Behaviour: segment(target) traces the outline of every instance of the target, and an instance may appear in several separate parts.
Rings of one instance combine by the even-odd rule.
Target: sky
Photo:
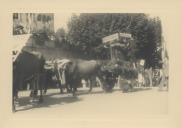
[[[73,13],[55,13],[54,16],[54,28],[56,33],[57,29],[61,28],[61,27],[65,29],[66,31],[67,29],[67,24],[69,20],[70,20]],[[75,13],[78,15],[79,15],[79,13]]]
[[[55,13],[54,16],[54,28],[56,32],[58,28],[63,27],[65,29],[67,29],[67,24],[69,20],[71,17],[72,13]]]

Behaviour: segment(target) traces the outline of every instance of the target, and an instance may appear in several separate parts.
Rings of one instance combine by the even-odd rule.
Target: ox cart
[[[138,77],[139,70],[136,66],[136,62],[134,61],[128,61],[128,59],[126,55],[126,49],[133,43],[133,39],[131,35],[132,34],[124,33],[116,33],[111,35],[110,35],[103,38],[102,40],[103,44],[100,47],[108,49],[108,50],[110,53],[109,57],[109,61],[101,68],[101,73],[100,77],[103,84],[102,83],[102,88],[106,91],[110,91],[115,87],[113,86],[118,85],[123,92],[127,92],[133,89],[133,87],[137,86],[139,84],[137,79]]]

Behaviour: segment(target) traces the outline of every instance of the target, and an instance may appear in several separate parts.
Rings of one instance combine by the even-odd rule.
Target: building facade
[[[46,32],[50,33],[54,32],[54,14],[52,13],[13,13],[13,35],[29,34],[39,32]]]

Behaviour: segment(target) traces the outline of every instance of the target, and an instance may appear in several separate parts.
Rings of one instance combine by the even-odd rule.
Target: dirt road
[[[112,93],[105,93],[99,88],[94,88],[92,92],[88,93],[86,89],[78,89],[77,95],[78,96],[74,97],[70,94],[59,94],[59,89],[50,89],[44,98],[44,102],[41,104],[33,104],[29,103],[29,98],[27,98],[28,92],[24,92],[19,95],[27,96],[20,99],[20,106],[17,107],[18,111],[15,114],[15,116],[38,114],[39,115],[47,115],[51,117],[68,118],[76,118],[78,115],[84,118],[91,117],[91,118],[95,117],[100,118],[109,116],[118,117],[125,115],[146,115],[150,114],[154,115],[159,114],[167,114],[168,99],[167,95],[167,91],[158,91],[158,88],[135,89],[135,92],[123,93],[118,89],[116,87]]]

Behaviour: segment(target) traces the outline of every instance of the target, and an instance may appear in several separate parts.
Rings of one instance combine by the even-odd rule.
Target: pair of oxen
[[[39,102],[43,102],[43,89],[47,90],[47,71],[52,70],[55,74],[56,78],[57,78],[61,93],[63,91],[62,85],[65,85],[67,92],[71,92],[74,96],[77,88],[81,83],[81,79],[90,80],[90,92],[92,89],[92,85],[95,84],[96,80],[96,76],[99,76],[101,67],[103,63],[101,61],[91,60],[64,60],[55,62],[51,68],[50,69],[46,68],[46,63],[45,59],[42,54],[41,54],[37,52],[30,52],[23,50],[21,52],[13,63],[13,111],[15,111],[15,101],[17,101],[18,97],[18,91],[22,89],[23,89],[23,85],[26,85],[23,83],[30,83],[32,91],[31,90],[31,95],[32,97],[37,96],[37,91],[40,90]]]
[[[60,93],[63,93],[63,90],[65,87],[68,93],[71,92],[72,92],[74,96],[77,89],[82,83],[82,79],[84,79],[87,85],[88,87],[89,85],[89,93],[92,89],[93,84],[95,84],[96,80],[96,76],[98,76],[100,67],[100,63],[97,62],[99,61],[93,60],[76,60],[60,59],[62,60],[57,59],[56,60],[50,61],[46,61],[44,68],[45,68],[45,75],[46,73],[45,79],[46,77],[45,82],[48,84],[45,84],[44,92],[46,93],[47,91],[47,85],[51,86],[49,85],[51,82],[52,81],[56,82],[56,84],[59,85],[60,91]]]

